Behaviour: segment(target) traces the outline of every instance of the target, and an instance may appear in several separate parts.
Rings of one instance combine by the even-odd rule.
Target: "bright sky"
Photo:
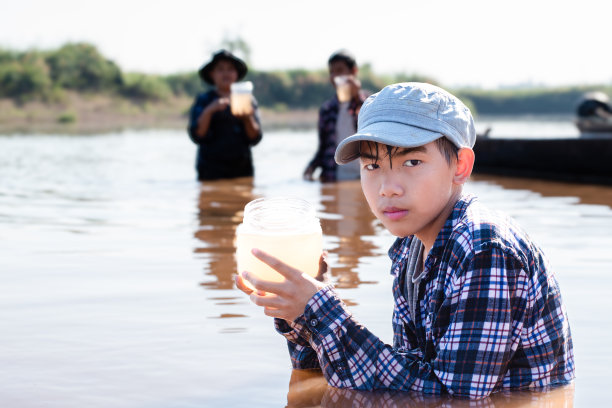
[[[241,37],[250,45],[252,52],[250,66],[262,70],[294,68],[325,69],[328,56],[338,48],[346,48],[354,53],[359,64],[370,63],[375,73],[421,73],[435,78],[443,85],[451,87],[474,85],[488,88],[529,83],[547,85],[612,84],[612,49],[610,45],[612,4],[609,0],[552,1],[544,0],[483,1],[479,0],[372,0],[368,1],[312,0],[303,1],[279,0],[201,0],[197,1],[109,0],[95,2],[79,0],[5,0],[0,5],[0,47],[19,50],[56,48],[69,41],[85,41],[95,44],[104,55],[118,63],[122,70],[165,74],[195,70],[205,62],[225,37]]]

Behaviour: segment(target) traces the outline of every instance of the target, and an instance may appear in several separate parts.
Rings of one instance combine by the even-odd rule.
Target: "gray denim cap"
[[[359,141],[370,141],[398,147],[415,147],[424,145],[443,136],[447,137],[458,148],[474,146],[476,139],[474,122],[470,111],[459,99],[439,87],[425,83],[409,82],[390,85],[366,99],[359,113],[357,132],[340,143],[335,151],[335,161],[339,164],[345,164],[359,157]]]

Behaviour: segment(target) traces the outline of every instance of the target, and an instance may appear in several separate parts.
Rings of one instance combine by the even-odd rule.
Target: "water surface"
[[[318,374],[291,371],[284,339],[273,331],[272,322],[232,285],[235,269],[233,238],[245,204],[255,197],[285,194],[305,197],[315,204],[323,225],[325,247],[329,250],[333,281],[358,320],[387,342],[392,340],[391,322],[392,300],[387,249],[394,240],[369,213],[357,181],[325,185],[302,181],[301,172],[317,146],[314,131],[269,131],[255,150],[256,178],[198,184],[193,167],[195,149],[182,131],[129,131],[87,136],[47,135],[0,135],[0,283],[0,401],[11,407],[187,407],[350,406],[362,402],[380,406],[461,405],[456,401],[443,401],[402,393],[362,393],[330,389]],[[607,402],[607,370],[612,365],[610,320],[612,277],[612,188],[475,175],[465,188],[484,202],[512,214],[547,252],[561,285],[573,333],[578,377],[573,388],[552,393],[501,395],[486,403],[490,406],[558,406],[560,400],[567,406],[597,406]],[[539,131],[532,121],[522,128],[525,134]]]

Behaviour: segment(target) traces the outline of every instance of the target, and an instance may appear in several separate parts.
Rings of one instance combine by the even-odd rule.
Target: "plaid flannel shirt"
[[[276,329],[287,337],[293,368],[321,368],[329,384],[339,388],[408,390],[473,398],[483,398],[498,390],[541,388],[570,383],[574,377],[573,349],[569,325],[557,282],[541,251],[513,221],[488,210],[470,196],[463,196],[456,204],[426,259],[418,298],[419,309],[413,322],[405,296],[405,269],[412,236],[397,239],[389,251],[394,279],[393,347],[384,343],[354,319],[332,287],[328,285],[315,294],[306,306],[304,314],[289,324],[285,320],[275,319]]]

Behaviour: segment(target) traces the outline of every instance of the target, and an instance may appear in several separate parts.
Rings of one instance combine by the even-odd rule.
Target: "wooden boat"
[[[575,124],[581,132],[580,137],[568,138],[489,138],[490,129],[478,136],[474,149],[476,157],[474,172],[574,182],[602,184],[612,185],[612,108],[609,97],[601,91],[585,93],[577,108]]]
[[[558,138],[492,138],[485,135],[478,135],[474,149],[476,158],[474,169],[474,173],[497,174],[511,176],[550,179],[564,181],[612,185],[612,135],[596,137]]]

